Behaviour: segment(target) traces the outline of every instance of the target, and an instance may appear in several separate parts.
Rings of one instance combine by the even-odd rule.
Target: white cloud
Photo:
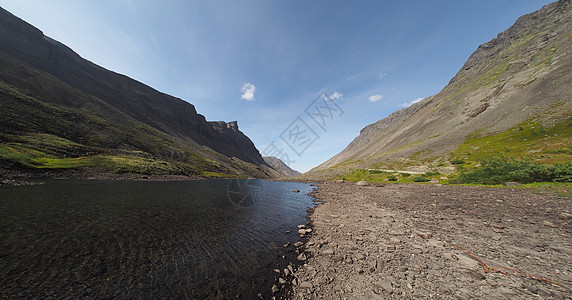
[[[408,107],[425,99],[426,98],[422,98],[420,97],[418,98],[417,98],[409,102],[405,102],[401,104],[397,105],[397,106],[406,108],[407,107]]]
[[[253,84],[249,83],[245,83],[242,87],[241,90],[243,93],[240,98],[248,101],[253,101],[254,99],[254,94],[256,90],[256,88]]]
[[[383,98],[383,95],[379,94],[375,94],[377,95],[372,95],[368,97],[368,100],[373,103],[377,102]]]
[[[332,100],[341,99],[343,98],[343,94],[341,93],[339,93],[336,91],[331,95],[328,97],[332,99]]]

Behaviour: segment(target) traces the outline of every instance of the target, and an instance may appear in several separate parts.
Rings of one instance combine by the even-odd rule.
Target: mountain
[[[553,163],[572,159],[572,100],[572,8],[569,0],[554,2],[533,13],[523,16],[511,27],[477,49],[441,92],[416,103],[362,129],[359,135],[341,152],[309,172],[306,176],[328,178],[362,168],[401,169],[424,171],[432,169],[447,173],[454,169],[450,161],[459,161],[474,164],[487,155],[500,155],[538,160],[542,162]]]
[[[64,45],[46,36],[38,29],[0,7],[0,159],[16,166],[37,169],[60,169],[82,167],[96,167],[115,172],[130,172],[208,176],[239,176],[269,178],[273,173],[249,138],[240,131],[236,122],[207,122],[204,116],[197,113],[193,104],[160,92],[142,83],[120,74],[107,70],[84,59]]]
[[[273,169],[277,171],[281,176],[286,177],[291,177],[301,175],[301,173],[297,171],[292,169],[281,160],[275,157],[269,156],[271,157],[263,157],[263,158],[268,165]]]

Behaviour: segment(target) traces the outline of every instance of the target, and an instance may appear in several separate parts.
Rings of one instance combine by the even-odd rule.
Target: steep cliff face
[[[533,120],[547,127],[564,122],[570,118],[572,107],[572,38],[572,9],[570,1],[559,1],[550,4],[538,11],[519,18],[514,25],[494,39],[480,46],[441,92],[409,107],[394,113],[386,118],[365,127],[346,149],[313,170],[367,168],[402,158],[426,159],[447,158],[471,134],[485,135],[499,133],[524,122]]]
[[[192,104],[163,93],[128,77],[105,69],[82,58],[66,46],[46,36],[39,30],[0,8],[0,81],[2,96],[2,119],[1,124],[5,140],[31,132],[49,134],[80,144],[115,149],[142,150],[150,155],[177,160],[186,150],[218,161],[221,154],[228,158],[236,158],[245,163],[267,167],[251,140],[238,130],[237,122],[227,123],[207,122],[204,116],[198,114]]]

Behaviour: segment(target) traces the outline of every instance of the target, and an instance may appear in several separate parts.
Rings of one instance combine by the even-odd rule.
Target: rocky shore
[[[311,238],[300,250],[303,263],[294,273],[292,298],[299,299],[484,299],[572,299],[572,202],[570,198],[534,193],[529,190],[421,184],[396,184],[359,186],[353,183],[323,183],[315,195],[322,201],[311,216]]]

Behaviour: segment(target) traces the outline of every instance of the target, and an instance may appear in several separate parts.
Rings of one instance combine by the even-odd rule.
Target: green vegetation
[[[130,150],[121,150],[106,151],[97,147],[89,147],[49,134],[32,133],[20,136],[12,135],[2,135],[3,139],[12,140],[8,142],[0,143],[0,159],[11,162],[21,167],[33,169],[66,169],[86,167],[99,168],[109,172],[118,173],[129,172],[147,174],[178,174],[211,177],[227,177],[228,171],[217,163],[213,161],[205,159],[198,155],[191,152],[179,152],[177,160],[155,158],[147,152]]]
[[[417,176],[413,178],[413,181],[416,182],[427,182],[431,180],[423,176]]]
[[[481,162],[482,166],[467,173],[463,173],[449,182],[452,183],[467,183],[492,185],[501,184],[508,182],[531,183],[536,182],[572,182],[572,161],[570,162],[553,165],[549,165],[528,161],[521,161],[512,159],[492,158]]]
[[[558,123],[553,126],[546,128],[540,122],[528,121],[521,124],[501,133],[484,135],[480,132],[475,133],[466,138],[465,142],[451,155],[457,158],[450,162],[456,164],[463,160],[468,165],[468,169],[479,162],[489,158],[510,157],[522,160],[530,160],[551,165],[568,161],[572,161],[572,117],[566,120]]]
[[[428,172],[423,175],[425,176],[419,176],[411,177],[411,173],[401,173],[387,172],[378,170],[358,169],[351,172],[338,176],[332,179],[341,179],[347,181],[351,181],[355,182],[363,180],[370,182],[399,182],[403,183],[424,182],[429,181],[433,178],[440,174],[437,172]]]

